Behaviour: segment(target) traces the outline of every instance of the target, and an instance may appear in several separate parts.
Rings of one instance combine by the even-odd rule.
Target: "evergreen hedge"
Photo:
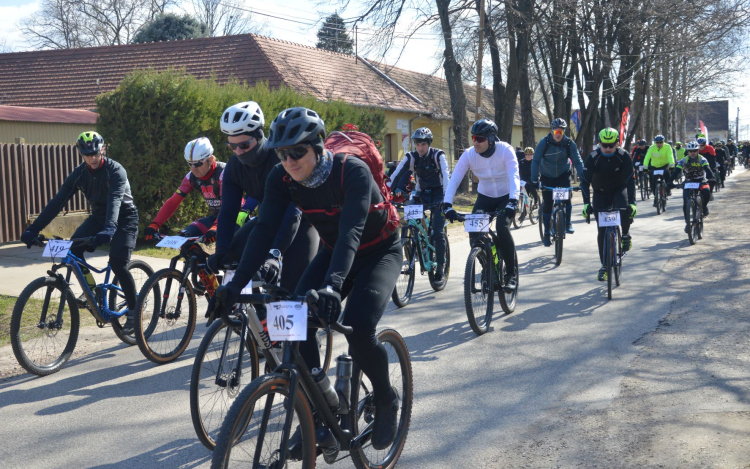
[[[302,106],[316,110],[324,120],[329,131],[339,129],[343,124],[353,123],[377,140],[382,140],[385,129],[385,115],[382,110],[358,107],[339,101],[321,102],[310,96],[301,94],[289,88],[271,89],[264,83],[250,86],[236,82],[220,85],[213,79],[199,80],[189,75],[183,70],[170,70],[159,72],[152,70],[136,70],[126,76],[115,90],[101,95],[97,99],[97,131],[104,137],[108,156],[122,164],[126,168],[134,199],[139,210],[141,232],[153,219],[163,204],[175,191],[189,169],[183,156],[187,142],[203,135],[211,140],[218,160],[226,162],[232,153],[226,146],[226,136],[220,132],[219,119],[224,109],[238,102],[252,100],[258,102],[264,113],[266,124],[264,131],[267,136],[270,124],[279,112],[289,107]],[[207,213],[207,207],[199,193],[187,198],[166,225],[167,230],[178,230]]]

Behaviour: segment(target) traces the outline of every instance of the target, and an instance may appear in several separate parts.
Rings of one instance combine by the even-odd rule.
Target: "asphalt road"
[[[648,202],[639,203],[639,215],[631,229],[633,249],[625,259],[622,286],[615,289],[611,302],[606,299],[606,286],[595,279],[599,267],[595,224],[587,225],[580,216],[580,198],[574,204],[574,233],[566,238],[563,265],[555,267],[551,249],[541,246],[536,225],[513,230],[520,264],[520,294],[516,312],[505,316],[497,302],[491,331],[478,338],[468,326],[463,301],[463,274],[469,239],[460,229],[451,229],[452,272],[447,288],[438,294],[432,291],[425,276],[417,278],[412,303],[401,310],[390,305],[380,324],[400,330],[410,350],[414,376],[414,406],[407,444],[398,466],[408,468],[454,468],[503,467],[502,456],[549,417],[578,408],[605,408],[618,394],[623,377],[638,351],[633,343],[654,329],[667,314],[673,295],[661,288],[665,283],[664,267],[672,256],[689,256],[686,245],[680,199],[671,199],[666,213],[658,216]],[[108,328],[90,337],[90,353],[71,360],[62,371],[44,378],[21,375],[0,381],[0,463],[3,467],[198,468],[210,467],[210,454],[195,437],[189,413],[189,381],[194,354],[205,328],[199,323],[189,349],[177,362],[158,367],[145,360],[136,347],[125,347]],[[714,204],[729,194],[739,174],[733,176]],[[347,459],[335,467],[351,467]],[[340,347],[344,342],[341,336],[335,338]],[[5,355],[11,352],[7,347],[0,350]]]

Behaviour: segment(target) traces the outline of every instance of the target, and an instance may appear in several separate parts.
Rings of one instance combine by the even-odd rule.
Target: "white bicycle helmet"
[[[687,143],[686,148],[687,151],[694,151],[699,150],[699,146],[697,142],[696,141],[692,141],[692,142]]]
[[[263,127],[265,123],[263,113],[259,105],[253,101],[248,101],[235,104],[226,109],[222,115],[220,122],[221,131],[226,134],[231,136],[240,135],[253,132]]]
[[[191,141],[186,145],[184,155],[185,158],[188,163],[194,163],[213,155],[214,150],[208,138],[204,137],[201,137]]]

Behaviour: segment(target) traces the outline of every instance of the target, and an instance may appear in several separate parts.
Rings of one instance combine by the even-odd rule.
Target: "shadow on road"
[[[598,308],[606,304],[608,301],[602,287],[597,287],[582,295],[577,296],[561,301],[546,304],[535,308],[527,309],[517,314],[507,316],[504,321],[508,324],[500,329],[511,332],[524,330],[532,324],[539,323],[550,323],[568,319],[589,316]]]
[[[188,469],[199,466],[209,461],[212,457],[198,441],[194,439],[182,439],[169,442],[159,447],[147,452],[141,454],[135,455],[116,463],[91,466],[91,469],[117,469],[145,467],[156,467]],[[183,462],[185,453],[192,455],[201,449],[204,449],[205,456],[189,461]]]

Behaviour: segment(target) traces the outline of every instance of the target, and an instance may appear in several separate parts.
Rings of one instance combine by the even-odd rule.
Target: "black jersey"
[[[613,156],[604,156],[599,149],[590,153],[584,163],[584,171],[581,180],[582,195],[585,203],[589,203],[589,185],[596,192],[610,194],[621,191],[627,186],[629,204],[635,204],[635,192],[633,163],[627,151],[619,148]]]

